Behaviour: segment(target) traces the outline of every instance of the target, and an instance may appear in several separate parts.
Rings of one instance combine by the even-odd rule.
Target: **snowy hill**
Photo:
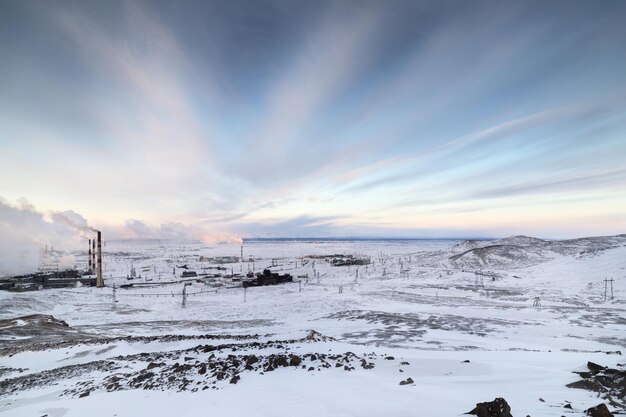
[[[526,267],[540,263],[548,259],[542,255],[542,251],[539,248],[523,247],[515,245],[508,245],[498,244],[472,249],[449,258],[451,264],[456,267],[481,269],[482,268],[511,269]]]
[[[466,249],[448,258],[451,265],[458,268],[475,268],[514,269],[530,267],[554,259],[558,255],[582,257],[595,256],[605,251],[626,245],[626,235],[616,235],[618,236],[595,237],[565,240],[557,240],[551,241],[525,236],[514,236],[492,241],[465,241],[453,247],[451,251],[455,252],[461,249]]]

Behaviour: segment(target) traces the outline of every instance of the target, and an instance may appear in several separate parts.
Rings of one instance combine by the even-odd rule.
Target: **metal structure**
[[[284,274],[272,273],[270,269],[266,269],[261,273],[257,273],[256,277],[251,273],[248,274],[248,278],[253,278],[242,282],[243,287],[263,286],[280,284],[289,282],[293,282],[293,277],[289,274]]]

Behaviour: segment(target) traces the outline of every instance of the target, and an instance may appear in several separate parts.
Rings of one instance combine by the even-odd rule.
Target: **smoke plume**
[[[18,200],[17,204],[12,204],[0,198],[0,275],[13,275],[33,272],[38,269],[40,262],[40,251],[47,246],[66,251],[79,248],[84,245],[87,234],[93,230],[88,224],[85,218],[73,211],[53,212],[44,213],[39,211],[25,199]]]

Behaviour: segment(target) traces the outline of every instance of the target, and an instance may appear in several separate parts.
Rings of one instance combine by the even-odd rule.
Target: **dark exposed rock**
[[[585,389],[588,390],[598,392],[606,392],[605,388],[599,383],[589,379],[584,380],[580,380],[566,385],[566,387],[571,388]]]
[[[592,407],[586,410],[586,415],[593,417],[614,417],[614,415],[608,410],[607,406],[603,403],[600,404],[594,407]]]
[[[13,373],[21,373],[28,370],[27,368],[16,368],[6,367],[0,366],[0,377]]]
[[[260,335],[235,335],[223,334],[217,335],[213,334],[195,335],[175,335],[141,336],[95,337],[92,335],[84,335],[76,332],[63,321],[56,319],[52,316],[40,315],[31,315],[9,320],[23,320],[27,319],[31,321],[35,320],[38,326],[45,325],[46,328],[51,328],[55,331],[71,332],[76,336],[80,336],[79,340],[74,337],[70,340],[38,343],[29,343],[22,346],[3,348],[0,349],[0,356],[11,356],[17,353],[28,351],[41,351],[45,350],[67,348],[79,345],[108,345],[122,341],[131,343],[168,342],[176,342],[186,340],[210,340],[231,339],[241,341],[259,339]],[[197,351],[205,349],[204,352],[210,351],[216,348],[212,345],[205,345],[192,348]],[[311,341],[308,338],[300,339],[302,341]],[[27,326],[19,326],[21,330],[27,328]]]
[[[478,403],[474,409],[467,413],[481,417],[512,417],[510,407],[504,398],[497,398],[490,402]]]
[[[150,362],[146,368],[148,370],[150,370],[157,367],[163,366],[163,364],[161,363]]]
[[[567,388],[583,389],[599,393],[600,397],[606,399],[611,406],[616,407],[626,408],[626,404],[625,400],[626,394],[626,369],[624,369],[624,364],[617,364],[622,369],[614,369],[602,366],[592,362],[587,363],[588,372],[575,372],[583,378],[583,379],[567,384]]]
[[[89,362],[21,376],[16,378],[6,378],[0,382],[0,396],[8,395],[29,389],[70,380],[77,376],[95,372],[95,378],[84,380],[65,390],[61,395],[74,397],[100,388],[109,392],[131,389],[158,390],[169,389],[193,392],[210,388],[218,389],[220,381],[236,384],[241,377],[240,373],[245,370],[263,373],[277,368],[290,366],[307,370],[307,360],[315,354],[317,367],[309,366],[309,372],[334,366],[343,367],[347,371],[352,371],[359,362],[364,369],[371,369],[375,365],[367,360],[378,357],[374,353],[358,356],[351,352],[331,354],[313,353],[298,355],[288,353],[286,347],[295,343],[303,343],[306,339],[281,341],[285,353],[277,353],[266,356],[241,354],[217,355],[211,352],[228,352],[232,344],[212,345],[200,345],[186,349],[161,352],[145,352],[114,357],[110,360]],[[276,341],[239,343],[238,350],[261,349],[276,345]],[[193,357],[184,354],[193,353],[202,355]],[[114,370],[122,370],[112,375]],[[195,380],[188,379],[193,375]]]
[[[144,373],[141,373],[134,378],[131,382],[132,385],[139,385],[146,380],[152,378],[155,374],[152,372],[148,372]]]
[[[323,341],[321,342],[328,341],[333,341],[337,340],[331,337],[325,336],[318,332],[314,330],[309,330],[308,335],[305,337],[306,341],[312,342],[316,342]]]
[[[88,396],[90,395],[90,391],[88,390],[86,391],[85,391],[80,394],[79,393],[79,398],[83,398]]]
[[[606,369],[605,367],[589,361],[587,364],[587,368],[594,373],[596,373],[602,371]]]
[[[375,367],[374,363],[368,363],[365,359],[361,359],[361,366],[365,369],[373,369]]]
[[[288,361],[286,356],[282,355],[277,355],[274,360],[274,366],[277,367],[284,367],[289,366],[289,361]]]
[[[407,380],[400,381],[399,385],[405,385],[412,384],[414,383],[413,379],[409,377],[409,378],[405,379]]]

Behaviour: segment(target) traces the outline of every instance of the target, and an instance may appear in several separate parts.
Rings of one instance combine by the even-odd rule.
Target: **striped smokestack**
[[[97,246],[98,250],[97,257],[97,275],[96,286],[100,288],[101,287],[103,287],[102,266],[102,251],[101,232],[97,230]]]
[[[91,239],[89,239],[88,242],[88,270],[90,274],[92,271],[93,266],[92,263],[92,246]]]
[[[91,258],[92,272],[92,274],[96,267],[96,240],[94,239],[91,240],[92,247],[92,251],[90,252],[91,256]]]

